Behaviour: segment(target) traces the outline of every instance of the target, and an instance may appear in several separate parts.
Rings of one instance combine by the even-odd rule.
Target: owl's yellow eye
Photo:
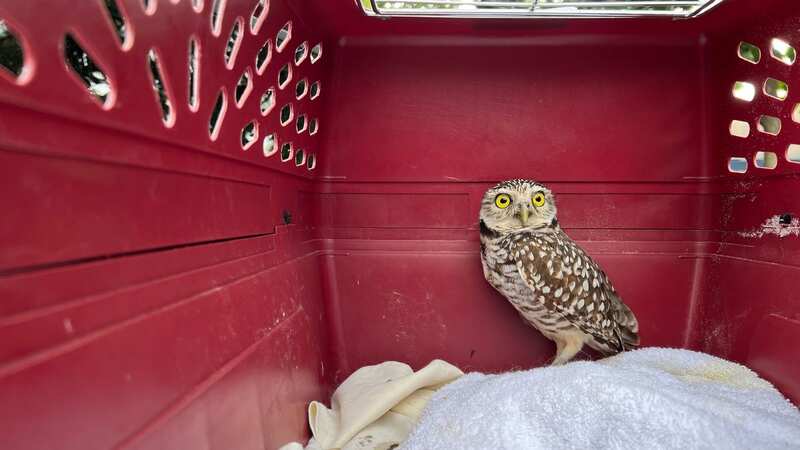
[[[544,206],[545,202],[545,197],[543,193],[540,192],[533,195],[532,199],[532,203],[534,206],[539,207]]]
[[[503,209],[507,208],[512,202],[510,196],[506,194],[499,194],[495,199],[495,203],[498,208]]]

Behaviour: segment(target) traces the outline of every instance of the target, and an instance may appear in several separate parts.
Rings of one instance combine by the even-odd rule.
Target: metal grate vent
[[[528,18],[556,17],[561,18],[604,17],[634,17],[651,16],[689,18],[702,14],[722,2],[722,0],[651,0],[647,1],[637,0],[408,0],[402,1],[360,0],[362,10],[369,16],[406,17],[502,18],[513,17]]]

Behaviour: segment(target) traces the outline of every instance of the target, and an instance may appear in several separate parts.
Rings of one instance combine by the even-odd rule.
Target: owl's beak
[[[518,217],[524,227],[525,225],[526,227],[529,216],[529,212],[528,208],[524,207],[519,210]]]

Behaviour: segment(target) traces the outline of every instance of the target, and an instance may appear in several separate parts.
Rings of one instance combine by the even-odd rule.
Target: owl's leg
[[[570,360],[582,349],[584,342],[582,337],[572,334],[568,334],[568,335],[556,337],[555,340],[557,348],[556,356],[551,365],[555,366],[564,364]]]
[[[550,365],[560,365],[556,363],[558,357],[563,351],[565,344],[564,340],[560,338],[554,337],[550,338],[555,342],[556,346],[556,355]]]

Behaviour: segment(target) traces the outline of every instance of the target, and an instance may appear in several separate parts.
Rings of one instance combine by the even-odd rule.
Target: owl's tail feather
[[[605,356],[611,356],[626,350],[631,350],[637,348],[638,344],[638,336],[634,335],[631,335],[629,331],[618,327],[614,331],[614,337],[606,337],[594,336],[591,340],[587,342],[590,347],[596,350]]]
[[[627,350],[638,347],[640,342],[638,331],[638,322],[634,314],[625,304],[620,301],[614,316],[618,325],[616,333],[621,351]]]
[[[631,350],[637,348],[639,345],[639,338],[638,334],[628,329],[622,327],[616,328],[616,333],[619,344],[620,351]]]

